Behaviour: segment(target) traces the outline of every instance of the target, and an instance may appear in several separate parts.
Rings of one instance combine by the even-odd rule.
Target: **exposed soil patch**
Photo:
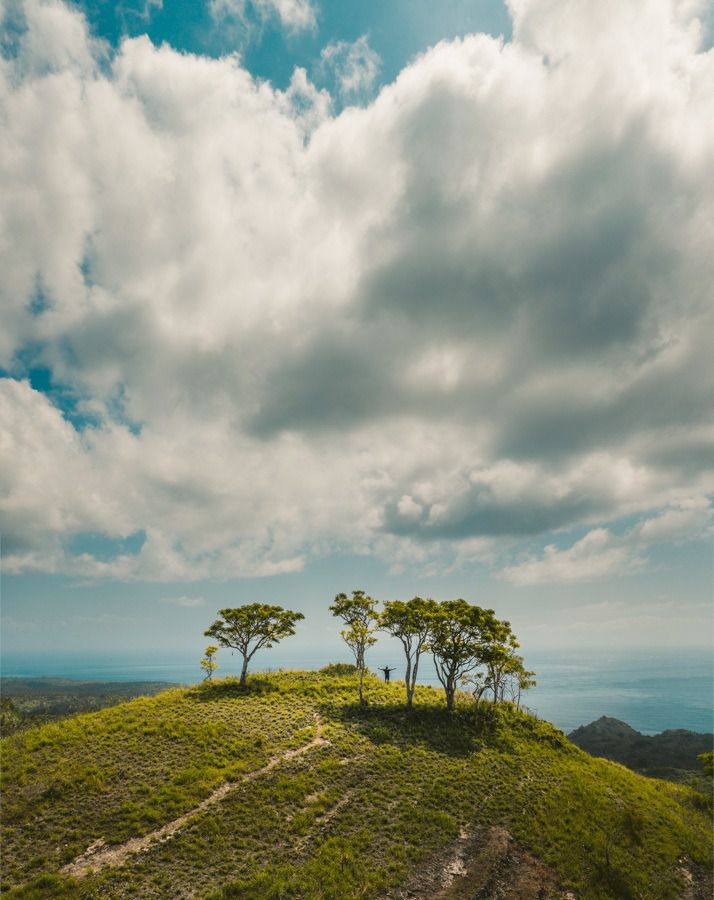
[[[506,830],[498,827],[484,828],[479,827],[470,832],[462,828],[458,839],[447,855],[439,859],[433,859],[418,868],[405,887],[399,891],[387,895],[394,900],[406,900],[410,898],[428,898],[432,900],[554,900],[567,897],[575,900],[575,895],[558,889],[556,874],[541,862],[518,846]]]
[[[71,863],[63,867],[62,873],[80,879],[91,872],[96,872],[108,866],[119,866],[129,857],[140,852],[147,852],[152,846],[170,840],[188,821],[219,802],[230,792],[244,783],[255,779],[267,773],[280,764],[303,754],[315,748],[330,743],[322,735],[322,723],[319,717],[315,715],[316,734],[312,741],[299,748],[283,752],[272,757],[264,767],[247,774],[237,781],[223,783],[196,807],[158,829],[141,837],[132,838],[120,845],[107,846],[103,839],[97,839],[87,850]]]
[[[677,861],[677,871],[681,878],[684,886],[681,900],[710,900],[714,895],[714,872],[696,864],[686,857],[682,856]]]

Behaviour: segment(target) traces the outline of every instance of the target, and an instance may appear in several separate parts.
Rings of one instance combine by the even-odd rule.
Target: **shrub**
[[[357,666],[350,663],[330,663],[320,669],[320,673],[331,676],[347,676],[357,674]]]

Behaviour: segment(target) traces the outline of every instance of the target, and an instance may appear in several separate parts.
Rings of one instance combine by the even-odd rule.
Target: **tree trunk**
[[[363,684],[364,668],[362,665],[359,669],[359,699],[360,705],[364,705],[363,692]]]
[[[241,673],[240,678],[240,684],[243,688],[246,684],[246,680],[248,664],[248,657],[244,653],[243,657],[243,661]]]
[[[413,703],[413,698],[415,691],[415,686],[417,677],[419,660],[418,652],[417,655],[411,668],[410,677],[408,684],[408,707],[411,708]]]
[[[447,705],[447,710],[453,710],[454,706],[456,685],[454,676],[450,675],[447,679],[447,683],[445,686]]]

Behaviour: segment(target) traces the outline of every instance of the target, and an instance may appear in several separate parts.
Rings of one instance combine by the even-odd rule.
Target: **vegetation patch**
[[[580,898],[682,898],[689,876],[705,891],[710,864],[710,821],[690,788],[640,776],[617,764],[587,756],[551,725],[533,719],[510,704],[475,703],[457,692],[454,711],[447,711],[443,692],[417,685],[411,710],[406,709],[404,683],[386,683],[364,673],[361,704],[358,673],[334,671],[328,673],[282,672],[247,679],[245,688],[232,679],[167,692],[4,739],[3,887],[9,897],[189,898],[336,898],[398,896],[418,872],[451,857],[465,840],[464,871],[474,873],[477,859],[491,859],[489,872],[498,880],[499,866],[519,852],[543,873],[545,896],[556,897],[571,889]],[[192,817],[169,838],[81,880],[60,877],[60,869],[101,838],[110,845],[147,834],[195,808],[220,785],[234,778],[234,787],[218,802]],[[320,715],[326,742],[301,755],[284,753],[307,745],[315,736],[314,715]]]

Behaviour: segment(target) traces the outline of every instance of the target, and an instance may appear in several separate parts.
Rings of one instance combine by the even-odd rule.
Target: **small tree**
[[[295,623],[305,618],[302,613],[286,610],[279,606],[266,604],[254,603],[235,608],[226,608],[219,611],[220,617],[203,633],[207,636],[215,638],[221,646],[231,647],[239,652],[243,658],[240,680],[241,687],[245,685],[248,665],[255,652],[264,647],[269,648],[284,638],[295,634]]]
[[[479,704],[484,694],[490,687],[490,682],[488,674],[485,670],[480,670],[465,675],[462,679],[462,685],[470,687],[475,704]]]
[[[438,677],[445,691],[447,709],[453,709],[456,688],[458,683],[481,663],[484,650],[491,641],[498,622],[492,610],[485,610],[459,599],[440,603],[432,616],[429,643]]]
[[[506,667],[505,675],[506,681],[506,688],[512,701],[520,708],[522,692],[536,686],[535,676],[536,672],[525,669],[523,658],[514,653],[510,658]]]
[[[515,651],[519,646],[508,621],[501,621],[494,619],[490,630],[489,639],[481,649],[480,662],[486,666],[487,672],[486,686],[492,691],[494,704],[503,699],[506,684],[512,674],[518,670],[519,661],[522,665],[522,658],[516,656]]]
[[[218,647],[214,645],[209,645],[204,652],[205,652],[205,657],[200,661],[200,665],[204,672],[205,673],[204,678],[205,681],[211,681],[213,673],[218,667],[217,661],[215,662],[214,657],[218,650]]]
[[[428,640],[433,616],[439,607],[435,601],[417,596],[406,602],[396,600],[385,602],[383,611],[379,618],[379,627],[402,642],[406,659],[406,672],[405,676],[407,707],[412,707],[418,668],[421,655],[428,647]]]
[[[359,676],[359,694],[360,704],[364,704],[363,691],[363,685],[365,666],[364,658],[367,647],[372,646],[377,640],[374,634],[379,617],[376,611],[376,601],[362,590],[353,590],[351,599],[346,593],[340,593],[335,596],[335,601],[329,608],[333,615],[342,619],[347,627],[340,632],[343,639],[350,648],[354,656]]]

